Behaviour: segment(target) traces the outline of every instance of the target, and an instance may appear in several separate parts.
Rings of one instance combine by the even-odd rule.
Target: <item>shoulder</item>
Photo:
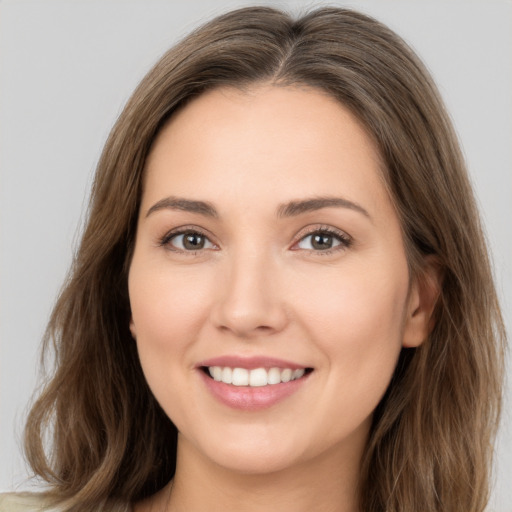
[[[43,495],[35,493],[0,493],[0,512],[59,512],[54,508],[49,508]]]

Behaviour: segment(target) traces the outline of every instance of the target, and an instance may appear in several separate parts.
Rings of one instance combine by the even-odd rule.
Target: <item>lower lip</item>
[[[282,401],[293,394],[298,391],[308,378],[309,374],[295,380],[283,383],[258,387],[240,386],[236,386],[217,381],[208,376],[201,370],[199,371],[203,380],[210,392],[222,403],[230,408],[248,411],[256,411],[270,407]]]

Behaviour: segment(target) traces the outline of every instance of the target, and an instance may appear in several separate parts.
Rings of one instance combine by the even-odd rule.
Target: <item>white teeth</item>
[[[268,378],[266,370],[262,368],[257,368],[259,369],[254,369],[250,371],[249,376],[249,385],[255,387],[266,386],[268,382]]]
[[[290,369],[283,369],[281,373],[281,381],[284,382],[289,382],[292,378],[293,371]]]
[[[212,378],[217,381],[236,386],[242,386],[259,387],[284,383],[301,378],[305,373],[305,368],[297,369],[293,370],[289,368],[282,369],[275,367],[268,369],[260,368],[249,370],[242,368],[237,368],[213,366],[208,368],[209,373]]]
[[[294,380],[302,377],[305,373],[305,369],[303,367],[302,369],[298,369],[294,370],[292,376],[292,380]]]
[[[267,380],[269,385],[279,384],[281,381],[281,372],[279,368],[271,368],[268,372],[268,376]]]
[[[222,379],[222,368],[217,366],[213,367],[210,367],[209,370],[210,374],[213,378],[213,379],[217,381],[221,381]]]
[[[234,368],[232,372],[232,384],[236,386],[245,386],[249,385],[249,372],[247,369],[241,368]]]
[[[222,382],[229,384],[233,383],[232,382],[232,369],[229,367],[224,367],[222,370],[222,376],[221,378]]]

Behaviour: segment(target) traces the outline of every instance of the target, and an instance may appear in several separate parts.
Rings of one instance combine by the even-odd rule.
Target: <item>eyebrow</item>
[[[360,213],[370,219],[371,217],[367,210],[358,204],[343,198],[337,197],[318,197],[304,200],[291,201],[278,207],[277,212],[277,217],[290,217],[325,208],[334,207],[338,207],[350,209]]]
[[[277,208],[277,218],[292,217],[329,207],[347,208],[362,214],[371,220],[371,216],[363,207],[356,203],[340,197],[316,197],[307,199],[290,201],[281,205]],[[200,214],[207,217],[218,218],[219,214],[213,204],[205,201],[193,200],[171,196],[160,200],[151,207],[146,213],[146,217],[157,211],[165,209],[177,210]]]
[[[146,214],[146,217],[155,212],[163,209],[180,210],[200,214],[209,217],[217,218],[218,214],[216,209],[211,203],[203,201],[193,200],[171,196],[162,199],[153,205]]]

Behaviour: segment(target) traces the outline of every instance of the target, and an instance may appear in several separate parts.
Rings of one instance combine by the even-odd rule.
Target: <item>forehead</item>
[[[381,162],[377,148],[358,119],[342,104],[322,91],[307,87],[261,85],[247,89],[221,88],[210,91],[193,100],[173,116],[157,137],[146,163],[145,199],[157,201],[159,194],[212,195],[218,198],[226,198],[229,190],[235,195],[254,196],[254,200],[262,201],[262,195],[269,200],[277,193],[301,197],[309,190],[309,195],[353,194],[366,197],[369,202],[387,196],[382,180]]]
[[[359,148],[379,161],[378,150],[362,123],[343,104],[323,90],[307,86],[282,86],[261,84],[242,89],[231,87],[222,87],[211,90],[190,101],[175,113],[160,132],[153,144],[153,149],[163,144],[162,139],[174,138],[191,136],[204,138],[209,132],[214,134],[214,139],[220,139],[225,129],[230,129],[235,124],[244,129],[239,138],[256,130],[260,144],[264,141],[263,136],[266,131],[267,139],[277,144],[281,143],[285,150],[287,142],[302,143],[304,151],[322,141],[328,144],[336,137],[349,143],[357,142]],[[326,137],[326,132],[330,133],[334,137]],[[260,131],[264,124],[265,132]],[[150,161],[154,152],[150,152]]]

